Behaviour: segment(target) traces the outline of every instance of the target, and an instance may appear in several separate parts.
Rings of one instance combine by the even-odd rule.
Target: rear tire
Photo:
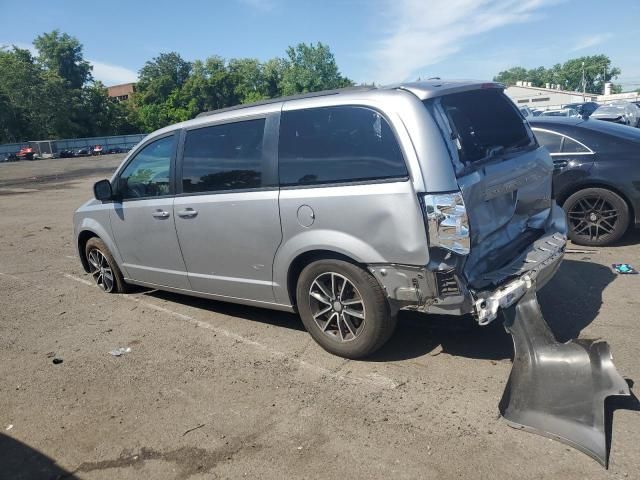
[[[318,344],[331,353],[345,358],[358,359],[370,355],[377,350],[390,338],[397,324],[397,317],[391,315],[385,293],[374,277],[362,268],[341,260],[327,259],[313,262],[303,269],[298,279],[296,296],[298,310],[304,326]]]
[[[586,188],[571,195],[564,203],[563,207],[567,215],[568,229],[568,236],[575,244],[589,246],[603,246],[608,245],[620,239],[627,229],[630,221],[629,209],[625,200],[612,191],[602,188]]]
[[[97,237],[92,237],[87,242],[85,246],[85,257],[89,266],[89,272],[98,286],[106,293],[126,293],[127,289],[127,285],[120,270],[111,253],[102,240]]]

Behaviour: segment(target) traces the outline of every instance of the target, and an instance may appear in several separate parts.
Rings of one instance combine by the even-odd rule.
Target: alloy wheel
[[[576,236],[593,241],[597,241],[611,235],[615,230],[619,221],[619,213],[612,204],[600,195],[594,195],[581,197],[568,211],[567,216],[571,229]]]
[[[108,293],[112,291],[114,287],[114,275],[111,267],[105,255],[99,249],[92,249],[89,253],[87,257],[90,267],[90,272],[99,287],[103,290]]]
[[[366,315],[364,302],[361,295],[353,283],[344,276],[334,272],[326,272],[315,278],[309,290],[309,298],[312,316],[316,324],[325,335],[341,342],[348,342],[354,340],[364,329]]]

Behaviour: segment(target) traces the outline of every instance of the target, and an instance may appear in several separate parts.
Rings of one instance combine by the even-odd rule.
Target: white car
[[[580,114],[575,109],[571,108],[566,108],[564,109],[554,109],[543,111],[540,116],[566,117],[570,118],[573,117],[580,117]]]

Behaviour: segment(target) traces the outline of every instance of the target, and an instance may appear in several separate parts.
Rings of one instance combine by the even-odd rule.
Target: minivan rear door
[[[538,145],[528,125],[515,106],[504,94],[501,88],[476,88],[424,101],[450,140],[452,159],[469,218],[471,249],[463,270],[472,288],[483,288],[496,280],[490,273],[504,267],[542,235],[551,212],[553,166],[549,153]]]

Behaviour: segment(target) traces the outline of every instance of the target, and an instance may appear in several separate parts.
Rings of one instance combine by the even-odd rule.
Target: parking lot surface
[[[573,448],[540,436],[513,430],[499,416],[497,407],[511,368],[512,342],[498,321],[482,329],[466,319],[402,313],[396,335],[378,354],[365,361],[350,361],[327,354],[309,337],[296,315],[216,302],[142,289],[126,295],[106,295],[96,288],[77,260],[71,224],[72,211],[92,195],[92,183],[109,176],[123,155],[0,164],[0,477],[5,478],[177,479],[222,478],[362,478],[585,479],[640,478],[640,414],[621,408],[614,413],[609,471]],[[610,343],[616,366],[625,379],[640,379],[638,348],[640,341],[640,275],[618,276],[611,271],[611,263],[640,264],[640,234],[631,231],[618,246],[566,256],[558,274],[539,295],[545,317],[559,339],[604,338]],[[119,347],[132,349],[118,358],[108,353]]]

